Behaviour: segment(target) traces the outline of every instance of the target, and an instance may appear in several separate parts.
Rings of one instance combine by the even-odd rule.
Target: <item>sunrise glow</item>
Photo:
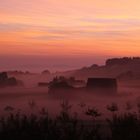
[[[140,12],[139,8],[140,2],[139,0],[116,0],[118,1],[110,0],[69,0],[26,0],[22,1],[16,0],[0,0],[0,56],[17,55],[39,55],[57,57],[61,56],[78,57],[84,57],[99,56],[104,56],[108,57],[113,56],[117,57],[122,56],[140,56]]]

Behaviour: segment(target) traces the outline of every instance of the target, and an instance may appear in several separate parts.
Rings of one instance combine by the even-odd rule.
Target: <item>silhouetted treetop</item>
[[[1,72],[0,75],[0,87],[14,86],[16,86],[20,84],[21,86],[21,81],[18,80],[14,77],[8,77],[8,76],[7,72]]]
[[[122,58],[116,58],[108,59],[106,62],[106,66],[117,65],[122,65],[130,63],[135,64],[140,64],[140,57],[124,57]]]

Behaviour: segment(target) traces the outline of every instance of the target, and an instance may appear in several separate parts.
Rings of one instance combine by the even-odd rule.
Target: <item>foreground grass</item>
[[[15,113],[11,113],[6,117],[1,117],[0,122],[0,139],[3,140],[23,140],[27,139],[32,140],[124,140],[122,139],[128,140],[132,140],[134,139],[139,140],[140,138],[140,110],[139,112],[140,105],[138,105],[138,112],[134,113],[131,113],[130,109],[132,108],[131,107],[128,103],[126,107],[127,112],[126,112],[122,114],[117,114],[118,108],[117,104],[112,104],[107,106],[107,110],[111,112],[111,117],[106,119],[105,123],[101,123],[100,124],[99,119],[102,115],[97,109],[92,107],[92,108],[89,107],[84,109],[84,114],[88,116],[89,116],[90,120],[88,123],[80,120],[78,118],[76,113],[72,114],[70,111],[72,107],[67,101],[64,101],[61,105],[61,110],[58,116],[57,115],[55,119],[50,118],[48,113],[46,109],[42,108],[38,114],[39,115],[33,115],[35,114],[28,115],[22,114],[19,112]],[[85,104],[81,104],[81,107],[84,108]],[[9,108],[6,109],[10,109],[10,106]]]

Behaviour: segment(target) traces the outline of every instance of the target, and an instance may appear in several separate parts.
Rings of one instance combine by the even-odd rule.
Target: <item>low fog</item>
[[[99,66],[95,64],[89,67],[85,67],[80,69],[62,72],[51,73],[50,71],[46,70],[41,73],[34,73],[18,71],[10,72],[9,70],[8,75],[10,77],[14,77],[20,81],[24,84],[22,86],[8,87],[4,87],[0,89],[0,115],[6,114],[10,111],[18,111],[23,112],[28,114],[33,113],[37,113],[44,106],[52,116],[53,116],[60,112],[60,105],[64,100],[69,102],[72,106],[71,112],[78,112],[80,118],[84,118],[83,111],[89,107],[94,107],[98,109],[106,116],[110,115],[106,108],[106,107],[112,103],[118,104],[119,110],[120,113],[126,111],[126,104],[130,104],[132,107],[132,111],[136,112],[137,105],[140,101],[140,75],[139,71],[140,67],[140,58],[122,58],[118,59],[114,58],[116,59],[111,59],[107,60],[105,66]],[[105,94],[104,90],[99,93],[93,93],[85,91],[85,87],[87,82],[86,80],[91,77],[97,77],[115,78],[117,81],[117,93]],[[66,78],[71,77],[71,76],[75,77],[78,82],[83,84],[83,88],[76,88],[69,90],[62,90],[55,93],[50,93],[47,84],[57,76],[62,76]],[[5,108],[11,108],[8,110]]]
[[[80,118],[84,118],[83,112],[86,108],[90,107],[94,107],[100,110],[104,115],[105,116],[110,115],[106,108],[106,107],[112,103],[117,103],[119,107],[119,112],[125,111],[126,105],[128,102],[133,106],[132,110],[135,111],[138,103],[140,102],[140,97],[139,92],[140,94],[140,88],[138,87],[133,87],[123,86],[119,85],[117,94],[111,94],[107,95],[103,93],[95,93],[97,94],[85,92],[81,90],[81,92],[76,92],[78,91],[74,90],[70,92],[64,92],[52,93],[48,93],[48,88],[46,87],[38,87],[34,85],[35,86],[27,87],[18,87],[4,88],[0,90],[0,110],[1,114],[0,115],[5,115],[10,112],[5,109],[8,105],[14,109],[11,111],[20,111],[28,114],[32,113],[36,113],[43,107],[45,107],[52,116],[55,116],[60,110],[60,104],[65,100],[70,102],[68,103],[72,105],[72,109],[71,110],[74,114],[74,112],[78,112]],[[82,103],[83,104],[87,105],[83,108],[81,107]]]

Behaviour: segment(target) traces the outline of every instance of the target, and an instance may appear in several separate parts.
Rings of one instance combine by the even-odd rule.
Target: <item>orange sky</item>
[[[140,56],[140,0],[0,0],[0,56],[17,55],[39,55],[57,57],[61,56],[78,57],[84,58],[94,56],[100,57],[101,56],[115,57],[120,56]]]

